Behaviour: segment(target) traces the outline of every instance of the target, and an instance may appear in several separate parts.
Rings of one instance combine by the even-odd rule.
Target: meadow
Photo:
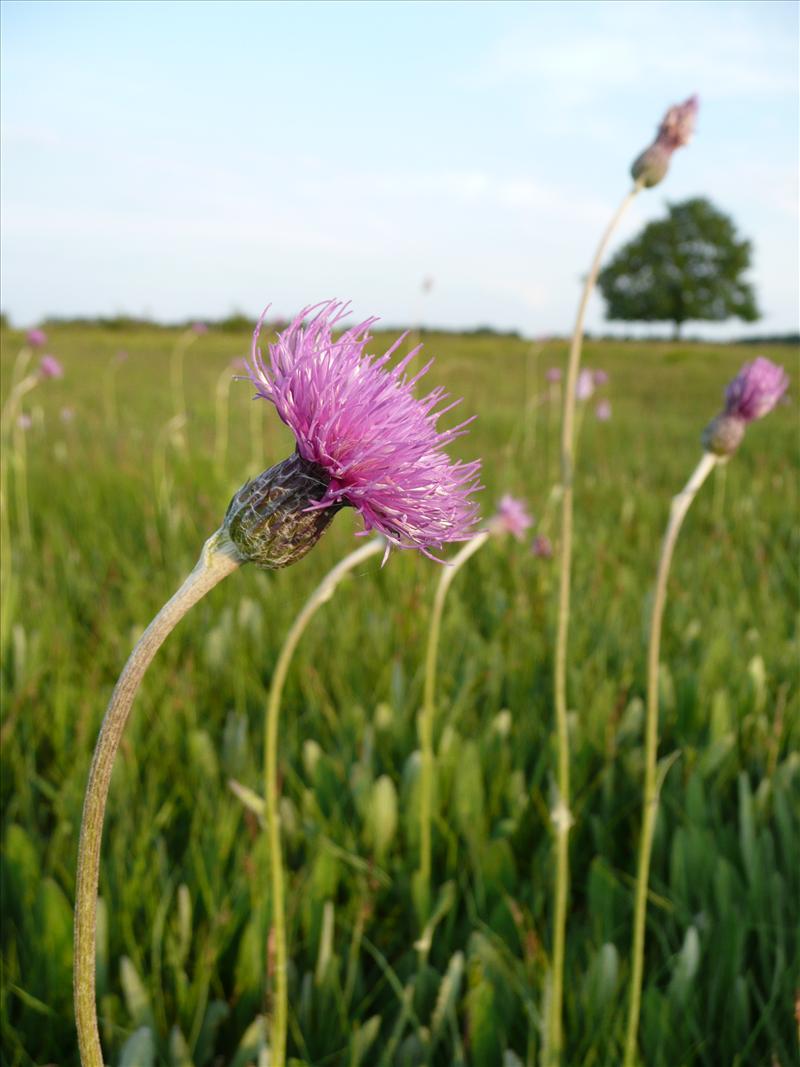
[[[653,851],[640,1042],[647,1067],[787,1067],[798,1063],[797,994],[800,978],[800,724],[797,667],[798,553],[797,351],[679,343],[587,343],[583,365],[607,370],[614,417],[601,423],[588,405],[580,426],[569,682],[574,817],[565,996],[566,1065],[600,1067],[621,1062],[641,795],[647,608],[669,504],[700,456],[699,433],[720,408],[723,387],[757,351],[784,365],[793,379],[791,403],[750,428],[739,452],[704,486],[685,524],[671,575],[662,648],[660,756],[668,761]],[[410,551],[362,565],[314,619],[297,652],[284,694],[280,749],[290,960],[289,1061],[317,1067],[534,1067],[539,1061],[548,978],[552,910],[553,654],[557,562],[531,553],[532,535],[557,536],[558,406],[545,381],[547,367],[565,365],[566,342],[426,333],[424,353],[437,359],[426,381],[447,386],[479,419],[451,452],[483,459],[482,514],[489,516],[504,491],[524,498],[538,521],[525,542],[492,540],[457,574],[445,608],[438,674],[432,918],[421,926],[410,887],[418,863],[419,747],[417,728],[427,627],[439,567]],[[248,350],[248,334],[210,331],[185,351],[186,423],[176,420],[169,361],[178,332],[64,327],[49,330],[48,347],[64,364],[65,378],[41,383],[26,399],[31,546],[14,537],[7,641],[2,650],[2,1058],[9,1067],[77,1064],[71,993],[72,917],[78,827],[92,748],[111,689],[140,631],[185,577],[239,485],[293,450],[291,435],[244,381],[230,385],[228,453],[220,464],[217,431],[229,363]],[[356,516],[345,509],[311,555],[285,572],[242,567],[198,605],[171,636],[145,678],[114,774],[103,849],[98,956],[99,1012],[104,1049],[114,1067],[264,1066],[271,983],[269,878],[265,836],[247,789],[260,794],[264,711],[271,670],[293,616],[327,570],[355,545]],[[4,396],[22,334],[2,331]]]

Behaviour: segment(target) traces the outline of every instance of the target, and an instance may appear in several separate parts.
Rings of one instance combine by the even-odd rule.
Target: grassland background
[[[438,772],[434,875],[438,921],[425,951],[409,887],[417,860],[417,734],[426,625],[438,568],[411,552],[364,566],[317,616],[299,648],[284,698],[280,753],[289,887],[291,1056],[313,1065],[536,1065],[547,979],[553,869],[548,819],[553,764],[551,686],[556,566],[513,541],[491,541],[459,575],[448,599],[440,658],[436,739]],[[177,333],[54,328],[48,347],[65,363],[66,377],[37,386],[26,409],[35,417],[27,436],[33,551],[14,545],[12,638],[2,652],[3,982],[0,1015],[4,1064],[77,1064],[71,1009],[71,923],[77,832],[91,751],[110,690],[139,632],[186,575],[240,482],[288,453],[292,439],[265,404],[254,467],[249,387],[231,386],[231,442],[224,477],[213,470],[214,388],[228,361],[247,352],[247,336],[210,332],[186,352],[188,419],[183,448],[163,430],[174,410],[168,360]],[[800,878],[800,771],[796,641],[798,556],[796,350],[760,350],[787,366],[794,380],[794,402],[750,429],[737,457],[703,489],[678,544],[663,640],[661,755],[681,753],[666,779],[654,847],[642,1028],[643,1060],[651,1067],[796,1064]],[[263,1064],[263,1024],[269,1005],[267,853],[256,817],[229,791],[229,778],[260,791],[263,714],[271,667],[294,613],[327,569],[353,545],[356,517],[344,511],[316,550],[296,567],[271,575],[245,566],[211,593],[178,628],[157,658],[139,695],[112,785],[102,863],[98,985],[102,1036],[110,1064]],[[668,505],[699,457],[699,431],[719,408],[722,387],[752,350],[686,344],[587,344],[584,363],[609,370],[614,419],[600,424],[588,413],[581,429],[569,684],[573,754],[572,890],[566,981],[567,1064],[617,1064],[624,1020],[641,770],[646,611]],[[505,490],[523,495],[555,534],[556,413],[544,404],[525,430],[525,401],[544,389],[544,368],[564,364],[565,344],[549,343],[535,364],[524,340],[431,334],[424,341],[436,360],[428,382],[443,383],[480,416],[456,452],[484,457],[484,514]],[[120,348],[130,355],[116,370],[116,414],[108,408],[109,363]],[[3,332],[4,393],[21,335]],[[169,508],[158,502],[166,472]]]

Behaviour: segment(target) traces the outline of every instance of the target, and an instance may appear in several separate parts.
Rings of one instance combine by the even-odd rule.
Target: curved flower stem
[[[241,561],[224,532],[220,529],[206,541],[198,563],[181,587],[154,618],[134,648],[113,691],[101,728],[93,757],[84,803],[79,843],[74,926],[74,1002],[80,1055],[83,1067],[104,1067],[96,1011],[95,975],[96,959],[96,922],[100,856],[105,809],[115,758],[134,699],[143,676],[162,643],[189,609],[220,581],[238,567]]]
[[[435,706],[436,667],[443,609],[447,593],[455,576],[464,563],[481,548],[491,535],[487,530],[471,538],[442,570],[434,599],[429,630],[426,658],[423,705],[420,723],[421,770],[420,777],[420,865],[418,877],[419,905],[422,913],[420,917],[424,925],[429,916],[431,865],[431,817],[434,767],[433,734]]]
[[[559,1065],[562,1054],[562,1007],[569,869],[568,838],[572,820],[570,814],[569,748],[566,681],[568,632],[569,628],[573,517],[573,475],[574,471],[576,386],[580,364],[584,323],[588,301],[595,284],[607,244],[621,217],[641,187],[638,181],[621,202],[600,241],[582,292],[570,349],[564,392],[561,443],[562,498],[558,619],[554,668],[554,690],[557,750],[557,800],[553,822],[556,836],[556,869],[552,959],[552,981],[547,1044],[549,1064]]]
[[[284,885],[280,830],[279,796],[277,780],[277,748],[279,715],[283,688],[293,654],[308,623],[318,609],[330,599],[342,578],[359,564],[385,549],[385,541],[376,538],[348,555],[329,571],[304,605],[292,624],[282,647],[273,672],[268,699],[265,723],[266,738],[264,760],[265,809],[270,858],[272,894],[272,923],[274,939],[274,965],[275,987],[271,1027],[270,1060],[271,1067],[285,1067],[288,1013],[287,970],[287,945],[284,900]]]
[[[645,749],[645,771],[641,835],[635,895],[634,924],[630,991],[624,1062],[624,1067],[633,1067],[635,1060],[643,974],[646,907],[651,852],[658,802],[657,765],[659,674],[660,642],[668,576],[675,545],[686,514],[697,492],[720,459],[715,455],[706,451],[682,492],[673,498],[667,528],[662,545],[651,612],[647,668],[647,695]]]
[[[9,456],[13,451],[10,438],[15,437],[20,403],[23,397],[41,381],[39,374],[33,373],[16,382],[11,389],[2,410],[0,421],[0,536],[2,540],[2,551],[0,555],[0,583],[2,602],[0,609],[0,647],[4,647],[10,621],[13,592],[15,581],[12,564],[12,543],[8,493]],[[27,363],[31,349],[22,348],[13,372],[16,376],[18,363],[21,371]],[[19,470],[15,474],[15,481],[19,481]],[[20,363],[20,358],[26,353],[25,359]]]

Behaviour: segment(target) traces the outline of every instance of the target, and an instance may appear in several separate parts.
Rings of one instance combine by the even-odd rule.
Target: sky
[[[255,2],[7,0],[2,4],[1,300],[15,325],[29,325],[46,315],[141,314],[164,320],[218,318],[237,310],[253,317],[270,303],[276,316],[290,316],[306,305],[330,297],[350,299],[358,316],[378,315],[387,323],[466,329],[484,324],[536,336],[570,331],[583,277],[606,221],[630,187],[629,164],[651,140],[666,108],[696,92],[702,100],[697,132],[691,145],[675,153],[669,175],[659,187],[639,193],[612,242],[610,253],[665,210],[666,202],[707,195],[754,244],[753,280],[764,317],[755,326],[690,324],[688,331],[711,338],[798,330],[798,8],[792,0],[593,2]],[[587,328],[629,333],[630,325],[605,323],[602,298],[592,297]]]

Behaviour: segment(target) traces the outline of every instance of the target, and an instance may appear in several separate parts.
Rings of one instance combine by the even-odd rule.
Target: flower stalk
[[[676,541],[687,513],[698,491],[721,458],[710,452],[705,452],[683,490],[673,498],[659,561],[650,621],[647,667],[647,696],[645,738],[645,772],[643,796],[643,813],[635,895],[631,982],[624,1062],[624,1067],[633,1067],[635,1062],[643,970],[646,905],[652,844],[659,799],[657,777],[659,678],[660,644],[668,578]]]
[[[420,721],[421,770],[420,775],[420,865],[418,875],[418,903],[422,923],[426,922],[429,916],[431,867],[431,825],[434,767],[433,734],[435,711],[436,668],[443,610],[448,590],[460,568],[482,547],[491,535],[489,531],[483,531],[469,540],[441,572],[435,595],[429,630],[426,656],[423,706]]]
[[[282,692],[292,658],[302,635],[315,612],[330,599],[342,578],[360,564],[385,549],[383,538],[374,538],[344,558],[328,573],[306,602],[294,621],[281,649],[271,680],[265,719],[264,785],[266,824],[269,848],[272,895],[272,944],[274,952],[274,991],[270,1046],[272,1067],[285,1067],[288,1018],[287,953],[284,881],[282,855],[277,762],[278,729]]]
[[[549,1007],[548,1044],[550,1063],[557,1066],[561,1060],[563,1039],[562,1028],[563,980],[569,884],[568,836],[572,820],[569,812],[570,786],[566,677],[570,607],[570,596],[573,526],[573,494],[576,393],[580,364],[585,316],[589,298],[594,287],[606,247],[621,218],[643,185],[638,179],[620,204],[601,238],[582,292],[569,354],[563,401],[561,444],[561,530],[558,614],[554,668],[554,690],[557,757],[556,809],[563,814],[554,821],[556,853],[555,904],[553,926],[552,971],[552,994]]]
[[[102,835],[107,799],[116,755],[141,680],[161,645],[190,608],[243,562],[222,529],[206,541],[197,565],[180,588],[150,623],[132,652],[111,696],[94,753],[84,804],[79,843],[75,906],[74,949],[74,999],[79,1048],[83,1067],[104,1067],[97,1020],[95,983],[97,902]]]

